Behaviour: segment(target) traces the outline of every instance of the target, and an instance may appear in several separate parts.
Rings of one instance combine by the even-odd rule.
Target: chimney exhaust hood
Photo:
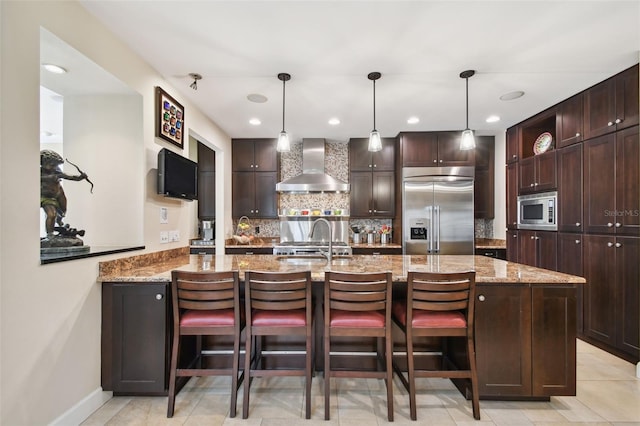
[[[308,138],[303,140],[303,151],[302,155],[303,163],[303,170],[302,174],[292,177],[276,184],[276,192],[306,193],[311,192],[350,192],[350,185],[329,175],[324,172],[325,148],[325,140],[321,138]]]

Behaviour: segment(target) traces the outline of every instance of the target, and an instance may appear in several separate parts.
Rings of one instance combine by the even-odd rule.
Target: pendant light
[[[476,147],[474,135],[473,131],[469,127],[469,110],[468,79],[475,74],[475,70],[467,70],[460,73],[460,78],[464,78],[466,81],[466,127],[461,136],[460,150],[470,150]]]
[[[376,129],[375,98],[375,85],[376,81],[381,77],[381,73],[377,72],[372,72],[368,74],[368,79],[373,82],[373,129],[370,134],[369,139],[368,147],[368,151],[375,152],[380,151],[382,148],[380,134]]]
[[[279,73],[277,77],[283,82],[283,94],[282,117],[282,130],[278,136],[277,147],[277,152],[290,152],[290,144],[289,137],[285,130],[285,85],[287,80],[288,82],[291,78],[290,74],[286,73]]]

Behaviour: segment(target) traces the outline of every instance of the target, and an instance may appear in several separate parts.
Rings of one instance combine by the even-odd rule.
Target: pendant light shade
[[[276,148],[278,152],[290,152],[290,144],[289,137],[285,129],[285,85],[287,80],[288,82],[291,78],[290,74],[284,73],[279,73],[277,78],[283,82],[283,88],[282,121],[282,130],[279,135]]]
[[[464,78],[466,81],[466,127],[461,135],[460,150],[470,150],[476,147],[475,139],[473,131],[469,129],[469,108],[468,79],[475,74],[475,70],[467,70],[460,73],[460,78]]]
[[[376,128],[375,99],[376,101],[375,92],[375,85],[376,81],[381,77],[381,73],[377,72],[372,72],[368,74],[368,79],[373,82],[373,129],[370,134],[369,139],[368,147],[368,151],[374,152],[381,151],[382,147],[380,135]]]

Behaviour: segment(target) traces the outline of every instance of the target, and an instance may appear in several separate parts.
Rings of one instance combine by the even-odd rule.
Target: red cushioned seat
[[[415,310],[413,312],[412,326],[415,328],[465,328],[467,324],[465,316],[461,311],[437,311]],[[406,301],[395,301],[393,304],[393,314],[399,323],[406,327]]]
[[[378,311],[347,311],[332,309],[331,312],[330,327],[351,327],[374,328],[385,327],[385,316],[384,312]]]
[[[227,326],[234,326],[234,311],[231,307],[230,309],[218,310],[188,310],[183,313],[180,319],[180,327],[194,327]]]
[[[256,310],[252,311],[252,326],[277,326],[286,327],[295,326],[304,327],[306,324],[306,313],[305,309],[296,309],[298,310],[282,311]]]

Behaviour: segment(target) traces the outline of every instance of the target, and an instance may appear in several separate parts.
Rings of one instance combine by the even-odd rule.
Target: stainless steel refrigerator
[[[474,171],[473,167],[411,167],[403,169],[403,254],[409,255],[420,254],[474,254]]]

